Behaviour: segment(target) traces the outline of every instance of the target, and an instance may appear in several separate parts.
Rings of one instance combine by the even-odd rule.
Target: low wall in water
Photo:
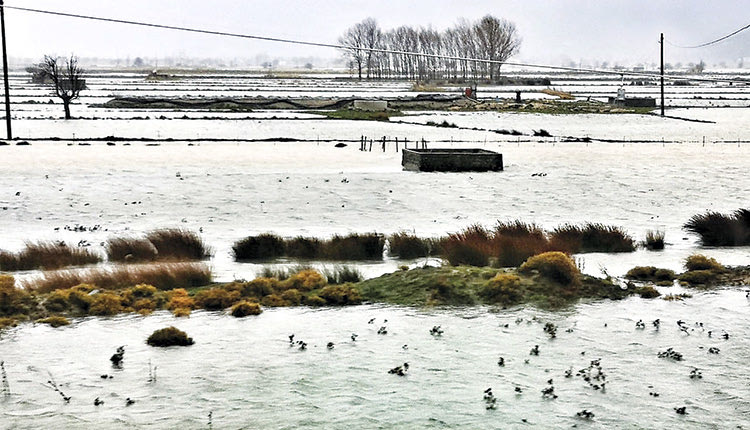
[[[402,165],[404,170],[419,171],[438,171],[442,172],[449,171],[453,172],[464,171],[503,171],[503,163],[502,154],[487,150],[473,149],[404,149],[402,152]]]

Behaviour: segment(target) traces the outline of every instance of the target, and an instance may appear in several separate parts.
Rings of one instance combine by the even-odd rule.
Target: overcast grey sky
[[[515,22],[522,39],[521,51],[513,60],[553,63],[601,60],[620,63],[659,62],[659,32],[676,44],[693,45],[720,37],[750,23],[750,0],[646,0],[464,0],[366,0],[127,0],[6,0],[5,5],[26,7],[231,32],[332,43],[351,25],[367,17],[373,17],[384,30],[402,25],[429,26],[441,30],[451,26],[460,18],[475,20],[488,13]],[[339,55],[335,50],[203,35],[60,17],[55,17],[8,9],[6,16],[9,55],[16,58],[38,58],[47,53],[109,58],[174,56],[239,58],[267,54],[272,57],[312,56],[333,57]],[[727,41],[709,48],[687,50],[665,45],[667,62],[696,62],[703,59],[710,63],[724,61],[731,65],[740,57],[750,57],[750,29]]]

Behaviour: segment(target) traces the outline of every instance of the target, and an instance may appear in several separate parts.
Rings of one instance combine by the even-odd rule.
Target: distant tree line
[[[348,29],[339,39],[339,44],[347,46],[343,51],[346,58],[361,80],[364,74],[367,79],[400,78],[422,81],[445,79],[455,81],[472,79],[493,80],[498,78],[501,64],[476,61],[436,58],[428,55],[437,55],[453,57],[473,58],[503,62],[518,52],[521,42],[514,23],[487,15],[477,21],[471,22],[462,19],[453,27],[440,32],[431,28],[403,26],[386,31],[381,30],[374,19],[368,18]],[[417,53],[419,55],[377,52],[369,49],[376,49]]]

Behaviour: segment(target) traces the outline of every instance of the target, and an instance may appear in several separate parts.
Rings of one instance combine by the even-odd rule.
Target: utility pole
[[[662,118],[665,114],[664,87],[664,37],[662,32],[660,36],[661,65],[660,69],[661,75],[661,114]]]
[[[3,74],[5,94],[5,107],[6,115],[7,137],[8,141],[12,139],[11,114],[10,103],[9,88],[8,67],[6,45],[6,37],[4,17],[4,1],[0,0],[0,31],[2,38],[2,48],[3,70]]]

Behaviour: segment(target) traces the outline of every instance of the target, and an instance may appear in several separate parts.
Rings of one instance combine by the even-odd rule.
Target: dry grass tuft
[[[703,246],[739,246],[750,245],[750,209],[740,209],[729,215],[716,212],[708,212],[704,214],[693,215],[688,222],[683,225],[683,229],[698,235]]]
[[[111,269],[95,269],[74,271],[66,270],[44,272],[40,278],[30,280],[24,283],[24,287],[29,290],[41,293],[46,293],[54,290],[70,288],[80,284],[91,284],[104,289],[120,289],[134,286],[138,284],[150,284],[160,290],[169,290],[177,288],[189,288],[207,285],[211,280],[211,271],[205,263],[158,263],[148,265],[128,266]]]
[[[12,253],[4,251],[0,251],[0,270],[5,271],[40,270],[50,270],[72,266],[78,266],[97,263],[103,260],[101,256],[86,248],[80,247],[72,247],[68,246],[63,242],[41,242],[35,243],[27,242],[24,249],[17,253]]]

